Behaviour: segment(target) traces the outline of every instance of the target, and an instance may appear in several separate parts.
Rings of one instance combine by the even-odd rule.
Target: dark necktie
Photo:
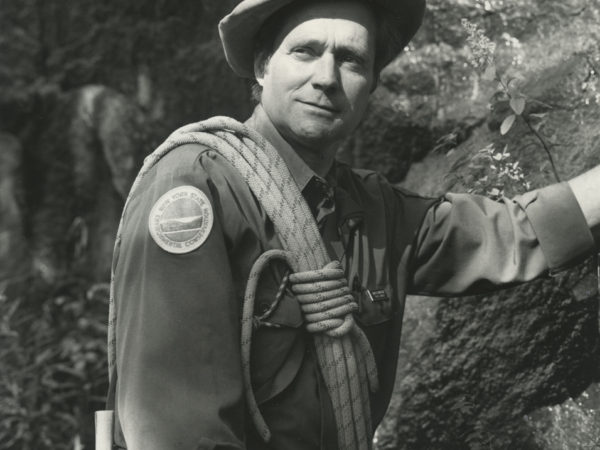
[[[320,229],[322,228],[326,218],[335,211],[334,188],[325,181],[315,176],[308,183],[303,192],[303,194]]]

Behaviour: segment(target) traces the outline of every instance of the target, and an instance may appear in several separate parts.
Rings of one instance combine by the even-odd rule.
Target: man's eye
[[[299,56],[312,56],[316,53],[315,52],[312,48],[303,46],[301,47],[297,47],[292,50],[292,54],[293,53]]]
[[[354,55],[350,54],[344,54],[339,57],[340,62],[344,63],[348,63],[358,65],[362,65],[363,63],[362,59]]]

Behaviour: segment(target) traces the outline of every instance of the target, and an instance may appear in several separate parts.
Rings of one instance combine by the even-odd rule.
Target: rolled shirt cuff
[[[563,270],[581,261],[593,253],[596,247],[596,243],[582,211],[568,183],[562,183],[554,184],[513,198],[524,210],[536,235],[543,253],[546,259],[551,273]]]

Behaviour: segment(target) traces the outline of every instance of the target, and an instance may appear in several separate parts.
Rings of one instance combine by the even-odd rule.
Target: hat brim
[[[233,71],[238,75],[245,78],[254,78],[254,58],[255,44],[259,31],[267,19],[281,8],[297,0],[243,0],[225,17],[219,22],[219,32],[226,59]],[[365,3],[379,6],[390,13],[395,27],[402,29],[401,33],[402,37],[391,44],[392,50],[389,55],[385,55],[383,65],[389,63],[409,43],[421,24],[425,8],[425,0],[365,0]]]
[[[295,0],[244,0],[235,7],[232,12],[222,19],[219,24],[219,32],[226,59],[233,70],[237,75],[247,78],[254,78],[254,58],[255,42],[260,29],[266,20],[278,10]]]

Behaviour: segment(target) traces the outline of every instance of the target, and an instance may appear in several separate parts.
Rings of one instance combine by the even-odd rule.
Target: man
[[[246,124],[272,146],[285,163],[315,220],[330,258],[341,262],[344,299],[352,292],[353,323],[367,339],[376,363],[379,388],[365,400],[373,430],[384,414],[393,386],[405,294],[450,295],[480,293],[529,280],[580,261],[595,249],[591,230],[600,224],[600,172],[598,168],[573,180],[498,203],[476,196],[450,194],[440,199],[426,199],[395,188],[374,172],[355,170],[335,161],[336,146],[359,124],[381,68],[408,42],[420,24],[424,7],[423,0],[373,1],[340,1],[244,0],[221,24],[222,39],[229,64],[238,74],[257,79],[260,102]],[[124,213],[121,245],[115,255],[116,363],[113,380],[116,416],[115,444],[122,449],[329,449],[344,448],[330,385],[325,381],[327,369],[318,355],[320,331],[304,327],[312,324],[308,310],[300,300],[304,287],[321,283],[321,272],[309,271],[287,277],[285,267],[273,264],[257,285],[250,367],[251,397],[244,388],[243,341],[240,337],[244,294],[252,265],[266,250],[282,248],[282,238],[269,209],[250,184],[249,178],[211,144],[173,144],[161,159],[151,164],[133,190]],[[270,431],[267,437],[255,425],[259,414]],[[260,411],[247,412],[254,397]],[[328,296],[334,287],[319,294]]]

